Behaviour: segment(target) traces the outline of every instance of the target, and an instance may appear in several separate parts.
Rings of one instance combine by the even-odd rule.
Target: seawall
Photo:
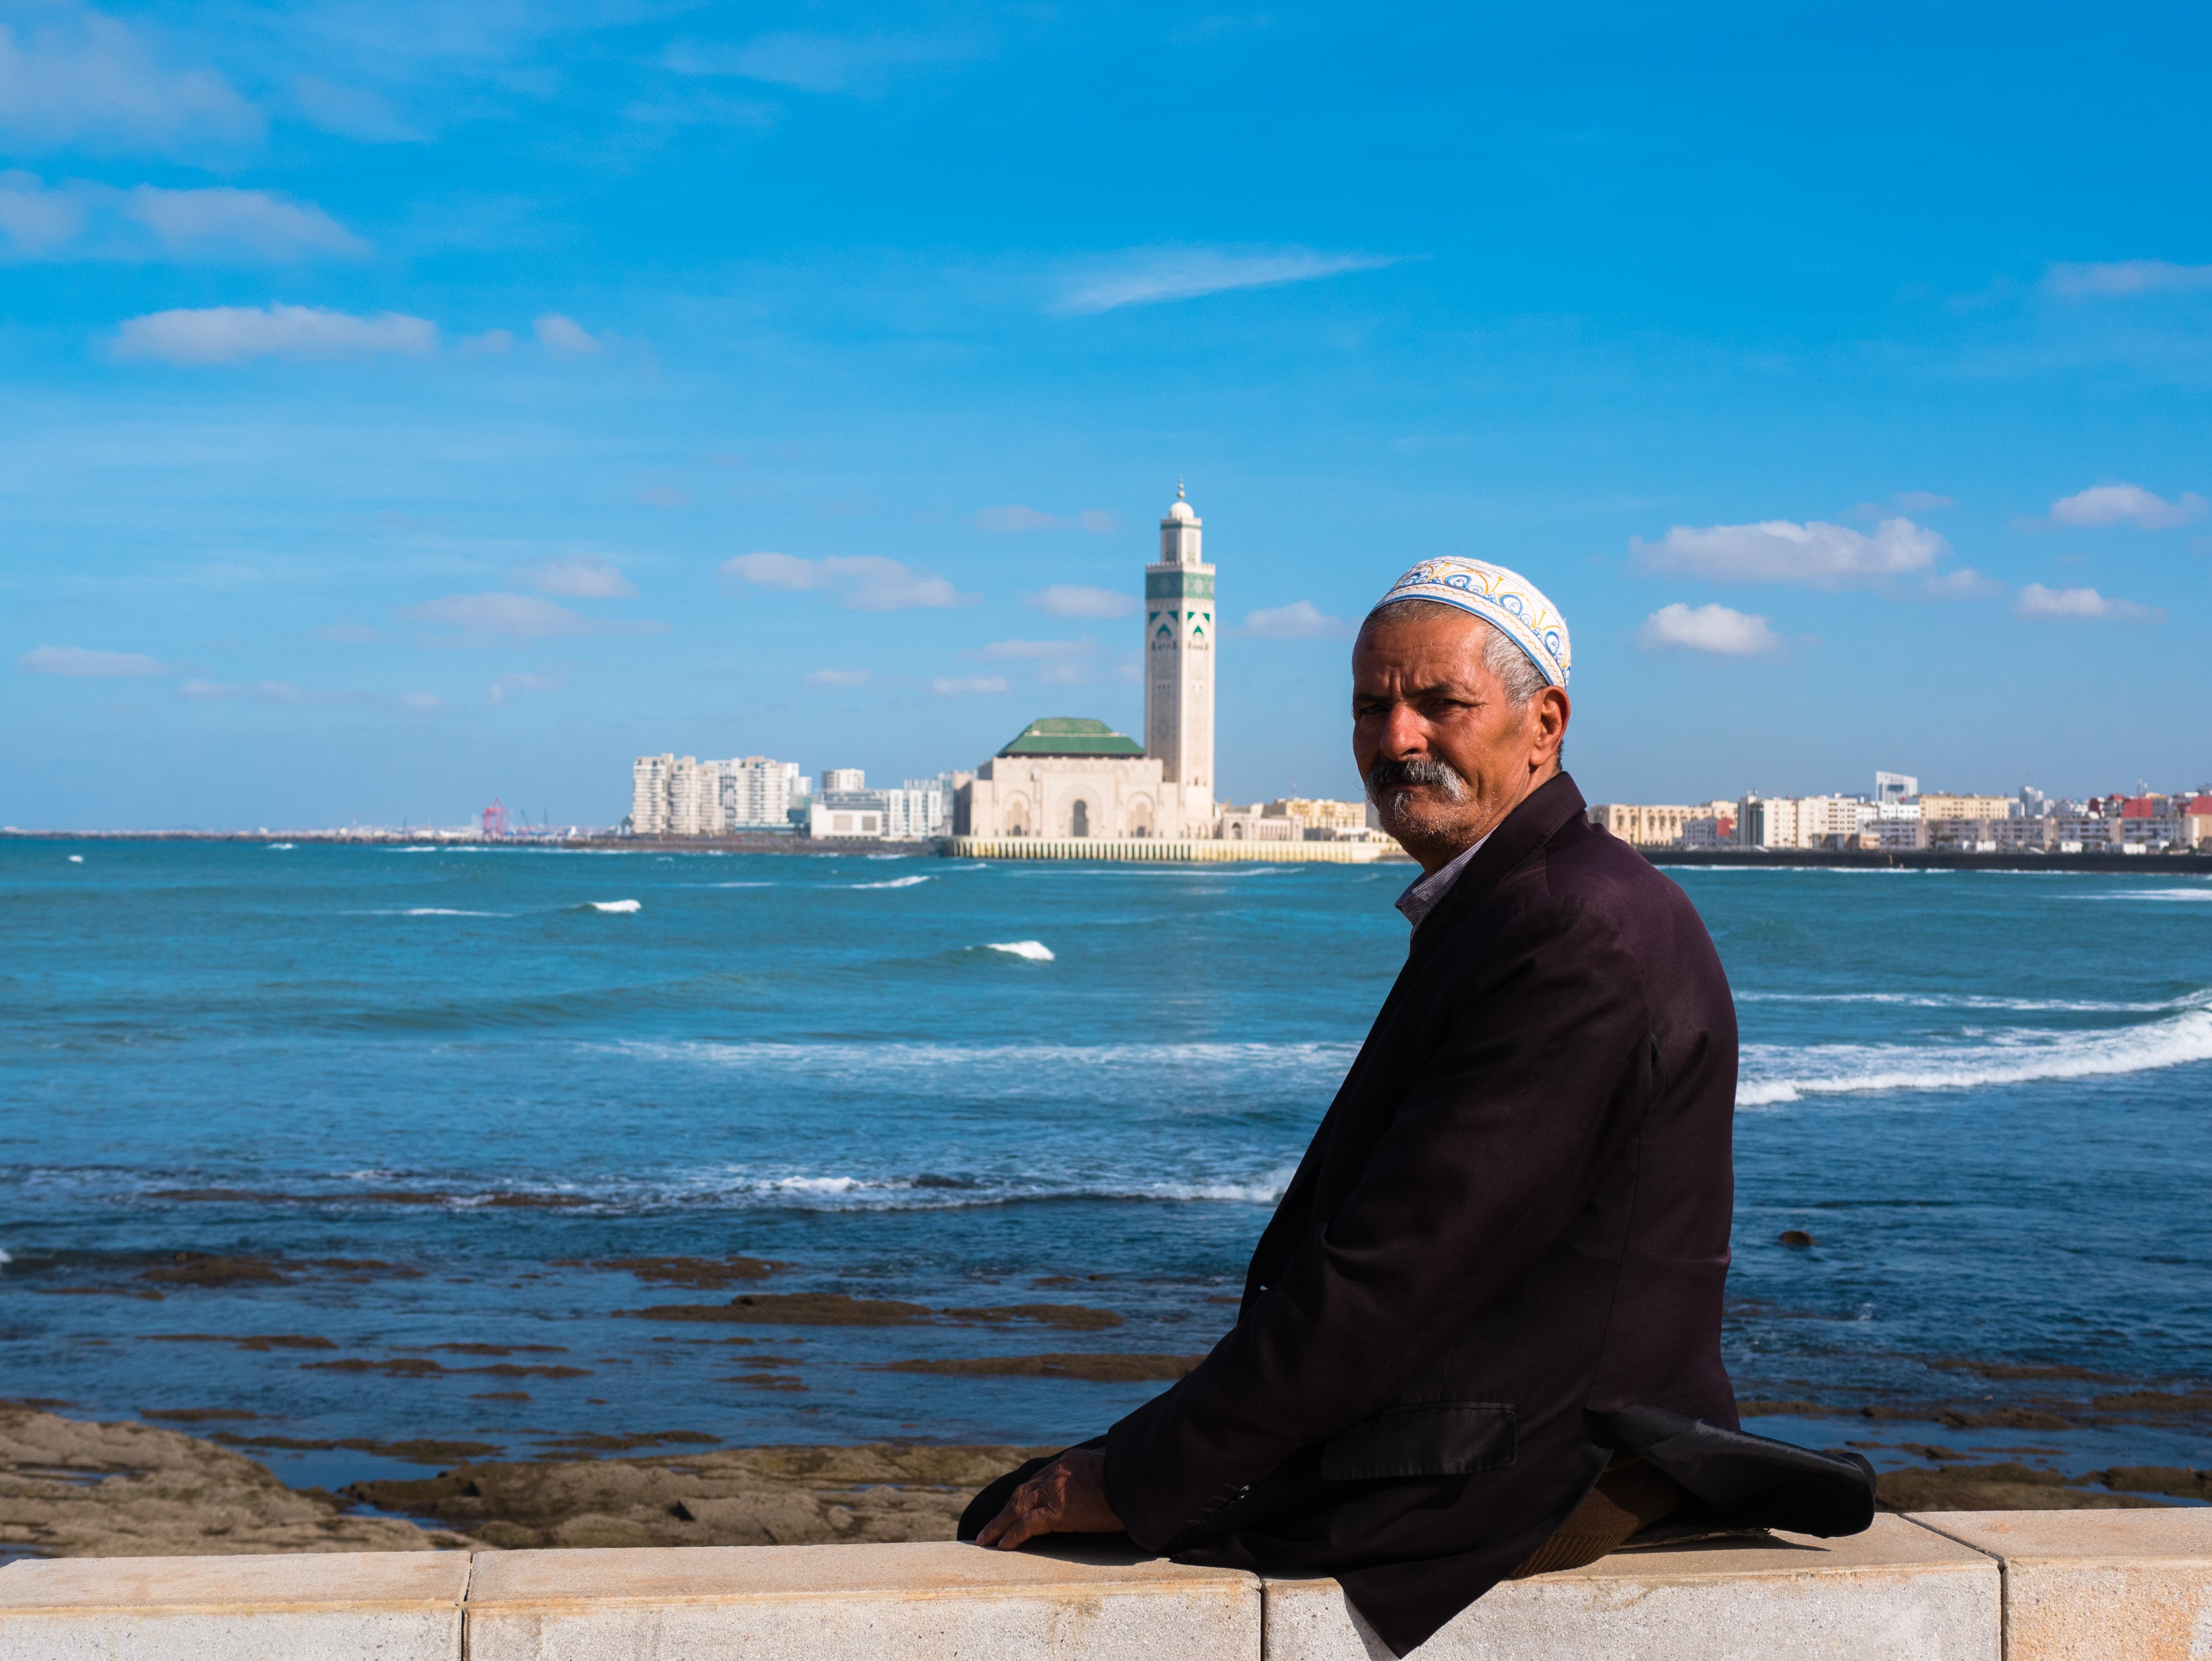
[[[1279,1579],[1071,1547],[1001,1554],[951,1543],[32,1560],[0,1568],[0,1661],[682,1661],[723,1654],[764,1661],[973,1657],[1000,1661],[1376,1661],[1389,1654],[1330,1579]],[[1832,1542],[1789,1535],[1719,1539],[1622,1552],[1591,1566],[1498,1587],[1416,1652],[1423,1661],[2199,1661],[2212,1651],[2212,1508],[1881,1515],[1866,1534]]]

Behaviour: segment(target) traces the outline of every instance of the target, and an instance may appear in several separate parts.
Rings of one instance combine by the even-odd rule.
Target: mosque
[[[1215,837],[1219,814],[1214,801],[1215,569],[1201,559],[1202,523],[1181,489],[1160,525],[1160,559],[1146,568],[1144,743],[1139,744],[1095,719],[1054,718],[1035,721],[960,786],[954,802],[956,835],[991,841],[1024,837],[1190,840]]]

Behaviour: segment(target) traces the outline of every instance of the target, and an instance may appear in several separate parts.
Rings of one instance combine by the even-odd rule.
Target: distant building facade
[[[791,801],[805,792],[797,765],[757,756],[719,761],[665,754],[637,757],[634,764],[630,826],[634,834],[662,837],[708,836],[742,831],[787,830]]]

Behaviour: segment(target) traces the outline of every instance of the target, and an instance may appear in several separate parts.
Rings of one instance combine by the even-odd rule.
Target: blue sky
[[[1881,766],[1947,788],[2089,791],[2206,779],[2212,578],[2212,238],[2201,9],[2016,6],[1270,8],[378,4],[1,7],[0,61],[0,820],[21,825],[253,825],[460,818],[491,799],[563,822],[618,818],[635,753],[763,754],[892,779],[975,764],[1037,715],[1095,715],[1135,730],[1133,595],[1181,476],[1220,572],[1220,793],[1356,792],[1346,745],[1346,626],[1415,557],[1454,551],[1513,564],[1550,592],[1575,634],[1571,766],[1593,800],[1864,788]]]

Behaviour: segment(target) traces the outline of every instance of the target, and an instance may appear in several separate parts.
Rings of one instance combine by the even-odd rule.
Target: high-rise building
[[[705,836],[745,830],[787,829],[789,806],[803,788],[797,765],[755,756],[720,762],[665,754],[637,757],[633,765],[632,833],[648,836]]]
[[[1877,770],[1875,776],[1875,790],[1873,799],[1875,802],[1890,803],[1901,802],[1919,794],[1917,777],[1894,772]]]
[[[1162,761],[1164,780],[1181,787],[1186,821],[1208,817],[1214,782],[1215,569],[1201,558],[1202,522],[1191,508],[1179,483],[1176,498],[1160,523],[1160,560],[1146,568],[1145,752]]]

